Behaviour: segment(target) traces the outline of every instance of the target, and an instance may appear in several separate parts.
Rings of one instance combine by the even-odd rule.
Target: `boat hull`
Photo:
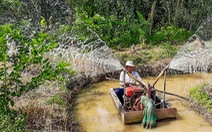
[[[124,124],[128,124],[133,123],[141,122],[143,118],[143,112],[142,110],[138,111],[126,111],[122,105],[122,104],[115,92],[115,89],[119,89],[117,88],[110,88],[110,93],[111,95],[115,105],[118,110],[118,111],[121,116],[122,121]],[[177,109],[175,108],[170,108],[167,106],[164,108],[156,109],[157,120],[160,120],[170,118],[175,119],[177,114]]]

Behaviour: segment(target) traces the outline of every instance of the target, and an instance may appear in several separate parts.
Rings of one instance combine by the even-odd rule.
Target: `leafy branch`
[[[20,97],[24,93],[41,85],[47,80],[59,80],[64,78],[61,73],[66,72],[70,72],[65,68],[69,65],[67,63],[61,62],[57,64],[51,64],[48,58],[44,58],[44,54],[52,49],[58,45],[53,42],[47,34],[41,31],[37,31],[33,36],[26,36],[21,33],[24,32],[24,28],[20,27],[15,27],[15,25],[4,25],[0,27],[0,52],[2,53],[0,56],[0,106],[1,104],[0,112],[6,113],[10,112],[10,106],[14,106],[13,97]],[[34,69],[35,73],[29,73]],[[23,75],[26,74],[27,76]]]

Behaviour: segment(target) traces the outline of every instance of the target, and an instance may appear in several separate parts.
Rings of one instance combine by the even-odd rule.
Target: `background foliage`
[[[128,47],[131,45],[140,43],[145,41],[156,44],[162,41],[167,41],[167,39],[174,42],[185,41],[191,33],[195,32],[202,22],[204,22],[212,12],[212,1],[186,0],[175,0],[171,1],[159,0],[132,0],[128,1],[116,0],[110,1],[112,0],[63,0],[59,1],[49,0],[29,0],[0,0],[0,18],[1,16],[0,25],[9,22],[14,23],[23,19],[28,20],[29,18],[34,25],[38,25],[43,17],[46,21],[47,27],[51,28],[60,24],[66,24],[70,26],[75,26],[75,29],[82,31],[85,27],[95,31],[110,47],[114,47],[118,46],[123,47]],[[172,36],[176,29],[179,34]]]
[[[0,121],[1,119],[0,129],[6,131],[13,127],[15,132],[22,129],[24,125],[24,116],[18,114],[10,109],[15,105],[14,98],[19,97],[29,90],[38,87],[46,80],[52,80],[63,79],[60,73],[67,72],[65,63],[60,63],[57,65],[52,65],[43,55],[56,46],[59,40],[55,40],[58,34],[63,34],[61,28],[73,31],[83,40],[89,34],[88,30],[92,30],[92,33],[96,34],[112,48],[117,49],[124,47],[129,47],[138,44],[145,44],[142,50],[134,56],[132,60],[136,63],[146,63],[152,59],[157,60],[160,58],[173,57],[177,51],[176,45],[183,43],[195,32],[206,19],[211,19],[212,9],[212,1],[208,0],[174,0],[170,1],[164,0],[0,0],[0,106]],[[31,70],[33,66],[38,66],[35,72],[27,82],[23,81],[23,74]],[[156,55],[148,49],[152,47],[162,47],[162,51]],[[60,98],[56,96],[50,101],[60,103]],[[123,55],[119,55],[125,62],[129,56]],[[208,25],[209,37],[211,37],[211,29]],[[12,51],[9,45],[13,45]]]
[[[155,44],[166,41],[170,41],[173,43],[186,41],[189,37],[211,13],[211,1],[204,1],[176,0],[172,1],[156,0],[142,0],[140,1],[136,0],[126,1],[116,0],[112,1],[108,0],[102,0],[98,1],[92,0],[83,0],[77,1],[69,0],[69,3],[75,6],[75,10],[77,14],[85,14],[87,17],[81,17],[81,15],[77,15],[76,19],[81,19],[81,23],[85,22],[83,25],[93,29],[100,34],[104,40],[108,43],[109,46],[113,47],[118,45],[123,47],[127,47],[131,45],[140,43],[145,40],[149,43],[153,43]],[[103,19],[99,20],[99,19],[94,20],[97,14]],[[91,23],[87,23],[88,20]]]

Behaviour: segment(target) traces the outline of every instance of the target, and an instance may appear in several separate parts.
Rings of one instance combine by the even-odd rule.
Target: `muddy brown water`
[[[77,115],[79,119],[83,129],[83,131],[90,132],[128,132],[157,131],[170,131],[189,132],[194,131],[203,132],[208,131],[212,132],[212,126],[206,122],[203,117],[189,107],[189,103],[182,99],[170,95],[166,95],[166,98],[170,107],[174,107],[177,108],[177,116],[176,120],[163,120],[157,122],[157,127],[153,129],[149,130],[142,128],[141,124],[137,123],[138,124],[125,125],[123,124],[116,108],[111,97],[109,92],[109,88],[115,87],[119,87],[119,83],[112,81],[103,81],[105,82],[98,83],[91,86],[93,88],[85,90],[78,96],[77,103]],[[189,88],[198,84],[205,81],[212,81],[212,73],[208,74],[197,74],[183,75],[167,76],[166,89],[167,92],[178,94],[182,96],[188,97],[188,92]],[[164,79],[162,76],[156,85],[157,89],[163,90],[164,86]],[[143,77],[144,82],[150,81],[152,84],[157,77],[152,77],[148,79]],[[162,94],[159,95],[163,96]]]

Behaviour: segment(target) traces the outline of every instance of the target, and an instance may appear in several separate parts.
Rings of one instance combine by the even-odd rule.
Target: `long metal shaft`
[[[164,72],[164,92],[163,96],[165,97],[163,97],[164,103],[163,101],[164,105],[163,103],[163,108],[165,108],[165,102],[166,104],[165,98],[166,86],[166,69]]]
[[[123,106],[127,105],[126,104],[125,96],[126,92],[126,82],[125,77],[126,79],[125,75],[126,77],[126,71],[124,69],[124,90],[123,97],[124,105]]]

